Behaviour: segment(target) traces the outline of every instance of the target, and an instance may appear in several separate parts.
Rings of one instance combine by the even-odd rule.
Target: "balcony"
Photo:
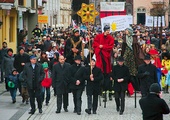
[[[42,3],[47,3],[47,0],[42,0]]]

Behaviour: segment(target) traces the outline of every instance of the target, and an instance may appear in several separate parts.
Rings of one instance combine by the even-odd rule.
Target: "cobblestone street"
[[[52,92],[49,106],[43,105],[43,113],[41,114],[38,113],[38,109],[33,116],[28,114],[30,107],[29,105],[22,104],[21,100],[21,96],[17,96],[17,100],[16,104],[12,104],[11,102],[11,98],[9,92],[4,92],[4,93],[0,95],[0,112],[1,120],[26,120],[55,120],[53,119],[60,120],[114,120],[142,120],[142,115],[140,107],[138,103],[138,102],[140,98],[140,94],[137,94],[137,108],[135,108],[135,105],[134,100],[135,102],[134,96],[130,97],[126,97],[125,111],[123,115],[119,115],[119,114],[116,110],[114,98],[112,101],[108,101],[107,104],[106,108],[104,108],[104,104],[102,101],[101,106],[98,107],[97,113],[95,116],[94,114],[88,115],[85,111],[87,104],[86,96],[85,92],[83,93],[82,98],[82,114],[80,115],[78,115],[74,113],[73,112],[74,105],[73,104],[72,94],[69,94],[69,106],[68,108],[69,112],[67,113],[62,109],[60,114],[57,114],[55,113],[56,109],[56,97],[53,96],[53,92]],[[169,106],[170,106],[169,98],[170,96],[169,94],[163,94],[163,98],[165,99]],[[170,115],[164,115],[164,120],[169,120]],[[2,85],[3,84],[0,84],[1,86],[0,86],[2,90]],[[101,101],[103,100],[101,97]]]

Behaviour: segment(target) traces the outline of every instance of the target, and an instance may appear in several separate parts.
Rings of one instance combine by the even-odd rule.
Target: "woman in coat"
[[[5,55],[3,60],[2,63],[3,66],[2,66],[4,70],[5,74],[5,78],[6,90],[9,91],[9,89],[7,83],[7,78],[9,75],[10,73],[11,75],[13,68],[14,70],[13,62],[14,64],[14,58],[13,51],[11,48],[7,50],[7,54]]]

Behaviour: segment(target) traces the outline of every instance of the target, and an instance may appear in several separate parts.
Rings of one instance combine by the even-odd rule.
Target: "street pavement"
[[[87,99],[86,94],[87,93],[83,92],[82,99],[82,114],[80,115],[75,114],[77,113],[73,113],[74,107],[72,94],[69,94],[69,106],[68,108],[69,112],[65,112],[62,108],[61,113],[57,114],[55,113],[56,109],[56,98],[57,97],[53,96],[53,91],[51,91],[51,96],[50,103],[47,107],[44,102],[43,107],[43,112],[44,113],[40,114],[37,109],[34,115],[29,115],[28,113],[30,110],[30,106],[22,103],[21,100],[21,96],[17,96],[17,102],[13,105],[11,99],[9,92],[4,92],[2,89],[4,84],[0,84],[0,120],[142,120],[142,115],[140,107],[138,103],[139,99],[141,98],[139,93],[137,93],[137,106],[135,109],[135,101],[134,96],[130,97],[126,97],[125,102],[125,111],[123,115],[118,115],[120,114],[116,111],[116,107],[114,99],[111,101],[107,101],[106,109],[105,107],[104,109],[104,104],[105,103],[101,102],[101,106],[99,105],[97,112],[97,114],[92,114],[90,115],[86,114],[84,110],[86,109],[87,105]],[[163,98],[165,99],[169,106],[170,108],[170,103],[169,98],[170,100],[170,94],[163,94]],[[164,120],[168,120],[170,119],[170,115],[164,115]],[[103,100],[101,97],[101,101]]]

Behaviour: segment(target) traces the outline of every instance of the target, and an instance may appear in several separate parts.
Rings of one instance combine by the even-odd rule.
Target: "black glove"
[[[149,76],[150,74],[147,70],[144,74],[144,76]]]

